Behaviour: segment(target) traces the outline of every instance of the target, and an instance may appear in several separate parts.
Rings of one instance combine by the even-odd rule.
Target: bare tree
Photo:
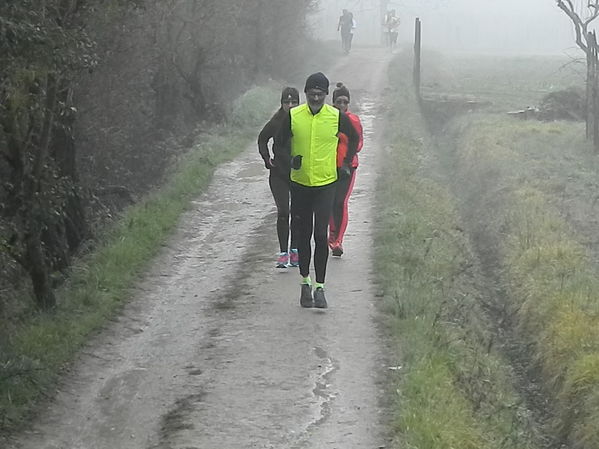
[[[10,277],[16,279],[28,275],[38,308],[51,310],[56,303],[53,286],[62,279],[83,238],[87,240],[98,222],[120,207],[118,199],[110,210],[100,196],[107,192],[143,193],[156,186],[179,146],[207,122],[223,121],[234,96],[267,78],[285,78],[305,53],[306,19],[317,0],[114,0],[96,3],[85,0],[0,0],[0,284]]]
[[[0,217],[11,224],[2,246],[23,268],[30,276],[36,303],[42,309],[50,309],[57,303],[51,284],[50,271],[67,266],[69,253],[75,250],[81,240],[80,232],[85,226],[83,211],[78,195],[74,148],[70,132],[73,110],[70,103],[72,81],[77,72],[88,68],[93,60],[93,46],[78,22],[80,8],[84,2],[80,0],[43,2],[41,7],[28,0],[22,0],[13,4],[0,7],[0,29],[3,35],[0,46],[0,133],[5,144],[0,147],[0,155],[6,162],[7,182],[2,185],[4,201],[0,201]]]
[[[599,65],[597,38],[595,30],[590,30],[590,26],[599,16],[599,0],[585,0],[579,4],[573,0],[556,0],[558,6],[571,20],[574,26],[576,37],[576,44],[585,54],[587,65],[586,92],[587,115],[586,120],[586,131],[587,139],[592,139],[596,150],[599,151],[599,78],[597,72]]]

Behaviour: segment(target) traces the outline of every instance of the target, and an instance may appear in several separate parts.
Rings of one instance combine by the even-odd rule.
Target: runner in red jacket
[[[331,248],[333,256],[341,257],[344,251],[342,246],[344,234],[346,230],[348,222],[348,201],[354,186],[356,171],[358,164],[358,154],[356,153],[351,163],[351,176],[344,178],[340,178],[337,182],[337,188],[332,212],[329,224],[329,247]],[[363,145],[363,130],[359,117],[349,111],[350,97],[350,91],[341,83],[337,83],[337,87],[333,92],[333,105],[338,109],[346,114],[359,135],[359,140],[357,152],[361,150]],[[344,134],[339,134],[339,142],[337,152],[337,164],[340,168],[346,156],[348,139]]]

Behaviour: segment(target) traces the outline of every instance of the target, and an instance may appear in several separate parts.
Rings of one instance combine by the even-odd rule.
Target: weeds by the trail
[[[393,62],[390,78],[400,84],[390,102],[389,123],[387,127],[385,165],[381,174],[378,197],[379,210],[376,251],[376,269],[384,295],[383,310],[389,318],[389,326],[397,337],[398,358],[402,366],[397,382],[396,447],[426,449],[536,448],[538,439],[529,425],[530,416],[512,387],[510,368],[495,351],[493,338],[481,306],[481,294],[478,290],[476,264],[468,239],[461,229],[452,193],[435,180],[435,157],[409,85],[408,64],[403,60]]]
[[[392,270],[382,277],[388,303],[401,336],[400,345],[407,372],[399,381],[399,432],[408,447],[568,447],[590,449],[599,447],[599,297],[597,228],[599,224],[599,165],[584,137],[584,123],[521,121],[505,115],[508,109],[534,104],[545,93],[577,83],[575,76],[559,72],[558,61],[552,58],[495,62],[457,58],[429,71],[425,89],[471,96],[490,102],[486,113],[470,113],[443,123],[426,122],[444,144],[431,153],[424,128],[415,121],[410,96],[402,96],[391,141],[398,142],[388,156],[381,202],[397,211],[396,217],[384,213],[379,271]],[[452,189],[460,201],[460,211],[487,280],[498,293],[480,297],[488,302],[488,314],[481,313],[475,290],[464,289],[469,282],[468,271],[456,273],[463,260],[473,260],[464,236],[451,231],[458,223],[450,205],[455,201],[446,189],[430,181],[434,175],[420,168],[439,156],[452,180]],[[509,385],[510,371],[503,359],[494,355],[493,347],[501,348],[508,333],[510,347],[505,349],[516,371],[517,396]],[[453,254],[461,254],[449,264],[438,263]],[[486,324],[484,316],[497,319],[501,325]],[[536,388],[536,380],[541,382],[540,395],[526,390]],[[532,416],[520,404],[526,403],[535,410]],[[542,420],[536,436],[537,417]]]
[[[490,233],[501,231],[497,248],[504,279],[508,287],[507,306],[514,319],[514,330],[522,342],[523,350],[533,354],[529,365],[538,371],[553,411],[551,430],[554,440],[568,447],[590,449],[599,447],[599,320],[599,286],[597,268],[591,261],[589,251],[580,241],[585,239],[575,231],[577,221],[585,221],[585,215],[592,209],[599,191],[596,187],[596,162],[590,160],[587,145],[582,143],[581,126],[562,123],[531,123],[515,121],[493,116],[476,116],[459,120],[453,131],[458,134],[457,156],[461,176],[472,180],[470,203],[481,211],[481,225]],[[503,208],[486,208],[490,198],[502,197]],[[498,161],[497,154],[509,154],[513,156]],[[587,220],[597,223],[594,214],[586,216]],[[493,179],[479,175],[493,171]],[[574,201],[581,203],[576,208],[569,205]],[[570,217],[580,213],[581,218]]]
[[[21,420],[38,397],[51,389],[56,376],[94,330],[98,329],[119,310],[130,295],[129,289],[176,225],[181,214],[188,206],[191,200],[207,186],[217,165],[232,158],[254,140],[258,129],[268,118],[277,104],[280,86],[255,88],[237,101],[233,125],[224,125],[200,136],[201,140],[173,167],[169,182],[140,203],[127,210],[117,224],[105,233],[96,251],[74,266],[68,283],[58,292],[59,306],[54,313],[36,315],[12,328],[0,342],[0,429],[9,429]]]

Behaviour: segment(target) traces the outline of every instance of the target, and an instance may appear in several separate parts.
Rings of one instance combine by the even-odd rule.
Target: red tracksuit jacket
[[[363,129],[359,117],[351,112],[347,111],[346,114],[359,135],[359,140],[356,153],[351,163],[351,168],[358,168],[358,153],[362,149],[363,143]],[[344,133],[339,133],[339,141],[337,151],[337,166],[341,167],[347,153],[348,145],[348,138]]]

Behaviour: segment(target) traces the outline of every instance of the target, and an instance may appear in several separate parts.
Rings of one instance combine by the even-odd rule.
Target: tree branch
[[[589,24],[585,25],[578,14],[576,13],[575,8],[571,0],[557,0],[557,5],[573,22],[576,35],[576,42],[579,47],[586,53],[588,52],[588,46],[583,40],[583,31],[586,40],[586,29]]]
[[[593,4],[589,2],[588,7],[588,8],[593,10],[593,11],[589,17],[584,22],[585,26],[588,27],[588,25],[598,17],[599,17],[599,0],[595,0],[595,3]]]

